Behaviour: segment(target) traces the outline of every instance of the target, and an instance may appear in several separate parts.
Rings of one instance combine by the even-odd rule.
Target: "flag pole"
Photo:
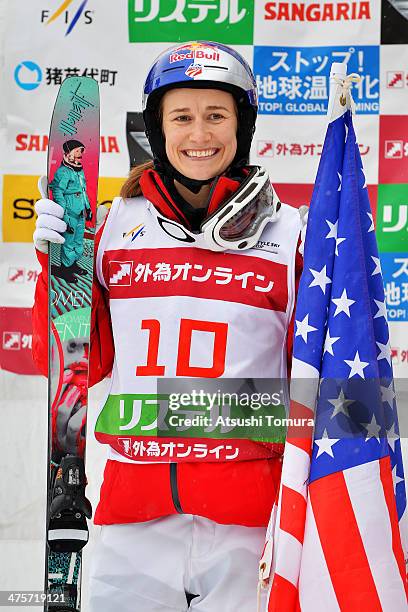
[[[330,122],[340,116],[344,113],[344,105],[341,104],[340,100],[342,92],[342,84],[347,76],[347,63],[333,62],[330,70],[329,87],[329,98],[327,114],[328,121]]]

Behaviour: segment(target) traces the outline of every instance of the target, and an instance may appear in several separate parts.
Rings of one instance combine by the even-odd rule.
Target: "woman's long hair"
[[[142,195],[142,192],[140,186],[140,178],[142,174],[145,170],[154,168],[153,161],[149,160],[132,168],[130,171],[128,178],[121,188],[120,195],[123,199],[136,197]]]

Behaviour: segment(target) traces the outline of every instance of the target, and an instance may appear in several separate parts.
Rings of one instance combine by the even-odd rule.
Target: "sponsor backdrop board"
[[[400,375],[407,372],[406,348],[408,344],[407,292],[408,268],[403,262],[408,242],[408,29],[406,2],[395,0],[305,0],[301,1],[233,0],[131,0],[115,4],[90,0],[36,0],[23,4],[4,0],[6,25],[3,43],[4,67],[0,83],[5,94],[1,108],[3,165],[0,185],[2,190],[1,241],[2,256],[0,304],[3,330],[5,319],[13,323],[3,344],[0,368],[15,371],[16,352],[27,350],[27,309],[32,305],[34,281],[39,269],[30,243],[35,222],[34,203],[39,197],[36,186],[38,176],[45,171],[48,124],[58,87],[64,78],[77,74],[93,76],[101,85],[101,177],[98,201],[111,202],[132,165],[146,159],[150,153],[144,134],[141,113],[141,92],[143,80],[153,57],[172,43],[209,38],[232,45],[243,54],[253,68],[258,83],[260,114],[251,154],[252,162],[266,166],[280,198],[296,206],[309,202],[324,137],[331,62],[347,60],[349,69],[361,77],[352,87],[357,108],[356,131],[365,168],[385,279],[388,315],[391,325],[391,344],[396,347],[392,355]],[[32,374],[33,370],[21,352],[20,373]],[[31,36],[20,36],[28,30]]]

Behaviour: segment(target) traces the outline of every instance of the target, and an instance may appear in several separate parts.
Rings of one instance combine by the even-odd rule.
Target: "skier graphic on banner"
[[[53,266],[53,274],[71,282],[75,279],[74,274],[82,276],[87,272],[79,266],[78,261],[83,253],[85,222],[92,220],[92,212],[86,189],[86,180],[82,163],[82,158],[85,147],[80,141],[72,139],[63,144],[63,159],[49,186],[52,190],[54,200],[65,209],[63,219],[67,225],[67,229],[64,234],[65,241],[61,246],[61,266]]]

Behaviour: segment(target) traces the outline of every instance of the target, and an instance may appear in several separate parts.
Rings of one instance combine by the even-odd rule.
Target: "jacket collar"
[[[150,201],[161,214],[168,219],[178,222],[190,230],[190,223],[178,204],[174,201],[159,174],[153,169],[147,169],[142,174],[140,178],[140,187],[145,198]],[[226,199],[232,195],[239,187],[241,181],[224,176],[220,176],[213,183],[210,193],[207,208],[207,216],[211,215],[214,211],[218,209]]]

